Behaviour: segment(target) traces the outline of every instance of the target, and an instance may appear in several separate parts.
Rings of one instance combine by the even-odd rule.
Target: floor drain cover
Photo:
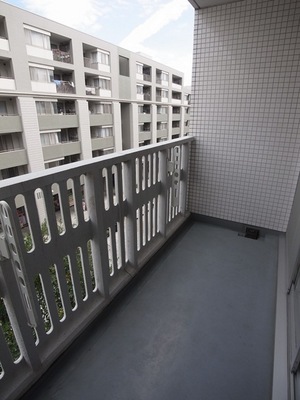
[[[257,240],[259,236],[259,230],[254,228],[246,227],[245,232],[245,237],[248,238],[249,238]]]

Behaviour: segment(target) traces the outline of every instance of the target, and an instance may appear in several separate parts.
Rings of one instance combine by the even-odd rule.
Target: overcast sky
[[[6,0],[6,2],[69,26],[135,52],[141,52],[160,62],[185,73],[185,85],[190,85],[192,56],[194,10],[188,0]]]

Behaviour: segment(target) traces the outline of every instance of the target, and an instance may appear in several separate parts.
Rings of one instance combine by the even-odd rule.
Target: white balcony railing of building
[[[0,183],[1,194],[0,211],[1,224],[0,245],[0,306],[1,310],[0,345],[0,370],[1,400],[10,399],[20,395],[29,387],[104,308],[120,290],[165,242],[187,217],[186,208],[186,191],[188,175],[188,163],[191,138],[185,138],[109,155],[7,180]],[[18,207],[22,207],[23,214],[21,222]]]

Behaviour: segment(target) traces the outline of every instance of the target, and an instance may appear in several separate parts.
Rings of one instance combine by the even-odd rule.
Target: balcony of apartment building
[[[140,100],[151,101],[151,86],[143,84],[137,84],[136,86],[137,90],[137,94],[136,96],[137,100]]]
[[[9,58],[4,57],[0,57],[0,90],[5,90],[12,91],[16,90],[15,80],[14,77],[11,59]]]
[[[180,120],[173,120],[172,123],[172,138],[180,137],[177,135],[180,135],[181,131],[180,126]]]
[[[32,92],[52,93],[57,93],[56,85],[54,81],[54,67],[46,65],[33,63],[29,62],[29,70],[31,82]]]
[[[139,142],[143,142],[146,141],[151,140],[151,122],[145,122],[143,123],[139,123],[138,127],[139,137]]]
[[[171,97],[172,104],[181,104],[182,102],[182,94],[183,93],[172,90]]]
[[[172,120],[175,121],[180,121],[181,117],[181,107],[177,106],[173,106],[172,109]]]
[[[76,128],[79,126],[78,117],[76,113],[75,101],[71,100],[44,99],[42,100],[36,100],[36,106],[38,118],[39,126],[39,130],[59,129]]]
[[[169,87],[169,73],[159,69],[156,69],[156,84]]]
[[[92,150],[93,152],[100,151],[107,149],[114,148],[114,144],[113,127],[112,125],[108,126],[91,126],[90,130],[91,132]]]
[[[138,107],[138,122],[141,123],[150,123],[152,119],[151,109],[151,105],[149,104],[139,104]]]
[[[182,77],[172,74],[172,89],[179,90],[183,89],[182,88]]]
[[[157,105],[157,122],[168,122],[168,106]]]
[[[93,96],[108,97],[108,98],[112,97],[112,95],[111,78],[106,76],[101,76],[93,74],[87,73],[85,73],[85,75],[86,95]]]
[[[72,44],[71,39],[68,38],[57,34],[51,33],[50,41],[50,45],[53,57],[53,60],[56,61],[69,64],[73,63],[72,50]]]
[[[89,112],[90,126],[108,126],[113,124],[113,118],[112,103],[106,102],[102,102],[89,100],[88,103]]]
[[[162,139],[167,139],[168,135],[168,123],[166,122],[157,122],[157,137],[159,140]]]
[[[72,94],[76,93],[74,79],[74,72],[72,71],[61,69],[55,68],[53,72],[53,76],[54,82],[56,86],[56,92],[62,94]]]
[[[112,72],[111,71],[111,61],[110,52],[87,44],[83,44],[83,51],[84,65],[86,68],[93,69],[98,71],[102,71],[108,73]]]
[[[0,170],[8,170],[12,168],[17,168],[20,166],[27,165],[28,162],[27,153],[24,147],[22,136],[22,132],[13,132],[9,133],[0,133]],[[1,122],[1,116],[0,119]]]
[[[145,64],[139,63],[137,63],[136,66],[136,78],[137,80],[151,82],[152,80],[152,75],[151,77],[152,71],[151,73],[152,69],[151,66]]]
[[[22,123],[21,118],[18,114],[16,100],[15,98],[3,97],[1,95],[0,102],[0,134],[10,133],[17,132],[22,132]]]
[[[169,101],[169,91],[166,89],[156,88],[156,100],[157,102],[168,103]]]
[[[40,131],[40,138],[42,146],[43,155],[45,163],[50,163],[54,160],[59,162],[63,161],[68,157],[82,153],[81,152],[81,145],[79,141],[77,128],[71,128],[57,129],[53,128],[48,130]],[[62,165],[61,163],[58,165]]]
[[[8,51],[10,50],[8,38],[6,26],[6,22],[5,17],[0,15],[0,50]]]

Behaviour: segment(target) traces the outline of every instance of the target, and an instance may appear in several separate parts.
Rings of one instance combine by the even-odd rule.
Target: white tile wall
[[[192,92],[192,118],[190,132],[197,138],[193,148],[191,172],[192,179],[189,195],[189,208],[192,212],[282,231],[286,230],[300,168],[300,132],[299,128],[300,112],[299,90],[300,86],[299,60],[300,56],[300,0],[245,0],[240,2],[196,11],[195,20],[194,58]]]

